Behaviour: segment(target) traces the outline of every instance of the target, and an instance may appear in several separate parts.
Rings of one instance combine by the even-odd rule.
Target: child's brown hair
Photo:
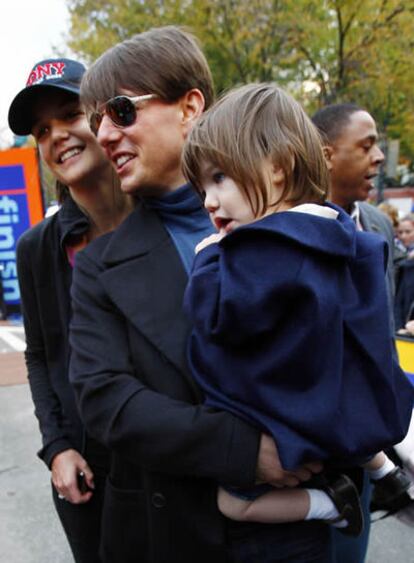
[[[201,192],[201,167],[203,162],[211,163],[235,181],[248,199],[256,216],[263,214],[270,205],[276,205],[282,201],[298,204],[306,202],[321,202],[325,199],[329,183],[329,176],[319,133],[301,106],[288,94],[274,84],[265,83],[246,85],[230,91],[202,116],[191,132],[186,142],[183,155],[183,169],[187,178]],[[283,170],[285,181],[285,186],[278,201],[269,202],[269,181],[263,169],[263,162],[269,158],[274,166]]]

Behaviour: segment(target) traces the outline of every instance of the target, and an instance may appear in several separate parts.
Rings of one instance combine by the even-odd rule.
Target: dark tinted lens
[[[124,127],[131,125],[135,122],[136,116],[136,108],[132,101],[126,97],[122,96],[118,96],[108,101],[106,105],[106,111],[111,120],[117,125]]]
[[[95,112],[91,114],[89,121],[89,125],[91,130],[96,137],[97,134],[103,118],[103,114],[96,112]]]

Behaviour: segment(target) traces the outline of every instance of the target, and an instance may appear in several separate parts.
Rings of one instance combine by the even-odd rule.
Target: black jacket
[[[29,382],[42,437],[43,448],[37,454],[49,467],[54,456],[70,447],[82,452],[84,439],[84,432],[75,402],[74,394],[68,380],[69,349],[68,334],[70,315],[70,289],[72,274],[72,269],[67,259],[64,246],[69,236],[82,234],[89,228],[88,220],[69,196],[59,211],[23,234],[19,240],[17,250],[17,264],[27,348],[25,353]]]
[[[391,334],[394,336],[395,329],[394,312],[395,282],[394,253],[394,231],[390,220],[387,215],[372,205],[366,202],[358,202],[360,210],[360,219],[363,229],[366,231],[377,233],[383,237],[387,243],[388,253],[386,276],[386,282],[388,298],[388,303]]]
[[[404,328],[406,322],[414,318],[414,259],[406,259],[400,263],[398,275],[396,296],[395,301],[395,321],[397,329]]]
[[[146,563],[222,563],[226,560],[224,520],[216,509],[217,482],[243,486],[253,484],[260,433],[229,413],[215,411],[201,404],[203,398],[186,365],[186,344],[190,327],[181,307],[187,277],[174,244],[155,213],[139,205],[117,230],[94,241],[77,256],[72,288],[73,314],[71,329],[72,354],[70,376],[76,390],[82,417],[89,432],[112,450],[112,469],[106,491],[103,521],[104,560],[113,563],[141,562]]]

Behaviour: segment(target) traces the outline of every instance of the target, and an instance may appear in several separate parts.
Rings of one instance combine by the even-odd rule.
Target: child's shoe
[[[325,521],[330,524],[338,523],[342,520],[347,520],[347,525],[343,527],[337,527],[337,530],[347,535],[354,536],[358,536],[362,533],[364,525],[363,514],[361,506],[359,493],[353,481],[347,476],[341,474],[331,483],[323,487],[323,489],[331,499],[335,506],[339,514],[337,518]]]
[[[414,484],[403,470],[398,465],[395,469],[381,479],[373,481],[374,487],[369,511],[374,512],[379,510],[383,511],[387,511],[388,515],[394,514],[414,502]]]

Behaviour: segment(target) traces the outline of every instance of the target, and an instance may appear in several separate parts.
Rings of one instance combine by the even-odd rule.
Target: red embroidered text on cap
[[[61,78],[63,75],[63,71],[66,65],[62,62],[55,61],[51,63],[46,63],[37,65],[31,72],[27,81],[26,86],[31,86],[42,82],[46,80],[57,78]]]

